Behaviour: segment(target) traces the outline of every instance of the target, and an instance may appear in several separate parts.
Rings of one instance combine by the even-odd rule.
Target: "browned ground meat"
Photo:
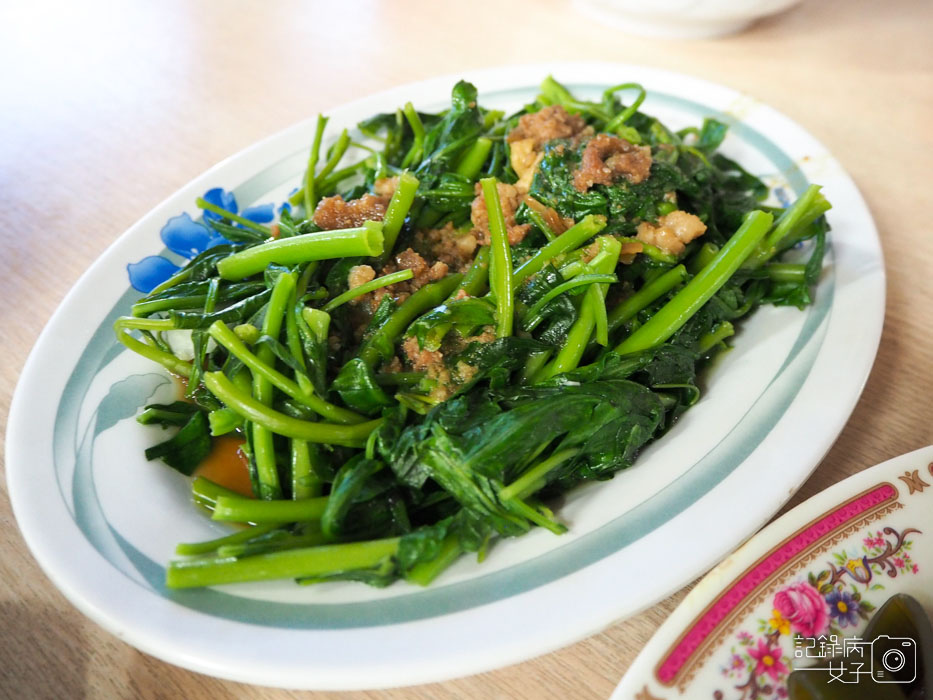
[[[374,269],[368,265],[358,265],[350,268],[347,281],[349,289],[353,289],[374,279],[375,273]]]
[[[657,226],[646,222],[640,222],[637,231],[637,238],[642,242],[653,245],[671,255],[678,255],[684,251],[686,244],[705,233],[707,227],[696,215],[680,210],[676,210],[658,218]]]
[[[551,140],[573,138],[587,127],[582,116],[569,114],[561,105],[546,106],[537,112],[521,116],[517,125],[508,135],[507,140],[510,143],[525,139],[532,139],[536,148]]]
[[[585,192],[595,184],[610,185],[622,177],[634,184],[640,183],[649,176],[652,159],[648,146],[636,146],[624,139],[606,134],[599,134],[588,142],[583,152],[580,166],[574,173],[574,187],[580,192]]]
[[[515,220],[515,214],[522,201],[523,196],[514,185],[498,182],[497,189],[506,225],[509,244],[514,245],[522,241],[530,228],[530,224],[517,224]],[[480,183],[476,183],[475,188],[476,196],[472,203],[471,218],[474,228],[472,232],[479,244],[485,245],[490,243],[489,219],[484,196]]]
[[[440,350],[434,351],[420,348],[418,341],[415,337],[407,337],[402,344],[402,349],[412,367],[416,371],[425,373],[428,378],[436,381],[436,385],[429,395],[434,399],[439,401],[445,400],[454,393],[456,387],[450,372],[444,363],[443,354]]]
[[[439,365],[443,366],[443,355],[440,350],[434,351],[423,349],[419,346],[417,338],[410,336],[405,339],[402,344],[402,348],[415,371],[426,372],[432,368],[435,368]]]
[[[418,232],[415,237],[415,243],[424,253],[439,261],[446,263],[450,269],[460,272],[464,271],[471,265],[478,243],[472,232],[461,233],[449,221],[443,228]]]
[[[479,335],[462,338],[455,332],[448,335],[445,339],[444,350],[433,351],[421,348],[415,337],[408,337],[402,343],[401,349],[408,362],[415,371],[424,372],[429,379],[435,380],[436,384],[429,395],[435,400],[445,400],[455,393],[458,387],[471,380],[477,372],[477,368],[459,360],[451,370],[444,362],[444,352],[457,352],[473,342],[491,342],[497,337],[493,328],[488,326]]]
[[[383,363],[379,371],[385,374],[392,374],[400,372],[404,369],[401,360],[397,356],[393,356],[390,361]]]
[[[426,284],[440,280],[448,274],[449,266],[440,260],[430,264],[418,253],[410,247],[396,256],[394,261],[389,262],[380,270],[380,275],[384,275],[404,269],[412,269],[413,277],[409,280],[384,287],[364,296],[370,303],[370,308],[374,311],[381,302],[384,296],[388,294],[400,303]]]
[[[543,157],[543,145],[554,139],[576,139],[593,132],[586,125],[582,117],[569,114],[561,105],[545,107],[536,113],[522,115],[518,124],[508,135],[507,140],[510,146],[510,162],[519,179],[514,185],[522,192],[527,192],[530,188],[535,172]]]
[[[438,261],[430,265],[423,257],[412,249],[410,247],[395,257],[397,269],[411,269],[414,275],[412,279],[407,282],[413,292],[428,283],[440,280],[448,274],[449,269],[446,263]]]
[[[332,230],[357,227],[369,220],[381,221],[384,217],[390,198],[366,194],[360,198],[346,202],[341,195],[324,198],[318,204],[315,210],[313,218],[315,224],[325,230]]]
[[[480,334],[472,336],[469,336],[463,339],[464,346],[471,344],[469,343],[477,342],[488,343],[494,341],[496,337],[495,329],[491,326],[486,326]]]
[[[389,198],[393,196],[398,186],[399,180],[398,176],[377,179],[373,184],[373,190],[376,195]]]
[[[375,312],[382,300],[387,294],[391,297],[395,298],[399,304],[409,297],[410,293],[394,293],[395,284],[389,286],[380,288],[360,298],[369,300],[371,310]]]

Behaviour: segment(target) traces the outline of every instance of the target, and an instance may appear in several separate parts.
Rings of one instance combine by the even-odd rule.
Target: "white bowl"
[[[737,32],[745,28],[757,19],[782,11],[800,2],[800,0],[654,0],[650,2],[643,0],[574,0],[579,9],[601,21],[635,34],[671,38],[713,38]]]

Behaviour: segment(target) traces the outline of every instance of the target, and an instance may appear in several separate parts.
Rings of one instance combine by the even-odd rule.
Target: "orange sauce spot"
[[[280,234],[280,230],[279,225],[278,223],[271,225],[271,236],[274,240],[278,238]]]
[[[218,484],[247,497],[254,497],[248,469],[248,461],[241,448],[244,443],[242,439],[227,435],[214,438],[211,452],[195,471],[195,475],[204,477]]]

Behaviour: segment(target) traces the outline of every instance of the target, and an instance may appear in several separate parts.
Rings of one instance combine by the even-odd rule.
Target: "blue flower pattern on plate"
[[[192,219],[189,214],[183,213],[169,219],[160,232],[161,240],[170,251],[189,260],[212,247],[230,242],[208,226]],[[144,293],[148,293],[182,269],[166,257],[153,255],[127,265],[129,280],[133,288]],[[208,190],[203,196],[205,201],[257,223],[267,224],[273,221],[276,214],[274,204],[270,203],[248,207],[240,213],[234,193],[218,187]],[[211,211],[203,210],[204,221],[220,221],[221,217]]]

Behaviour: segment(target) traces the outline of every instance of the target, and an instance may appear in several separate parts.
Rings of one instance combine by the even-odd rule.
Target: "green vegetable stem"
[[[497,178],[485,178],[480,180],[488,214],[491,243],[490,284],[491,291],[496,301],[497,311],[496,333],[498,337],[508,337],[512,332],[514,309],[513,293],[512,262],[506,225],[497,189]]]
[[[283,551],[276,551],[243,558],[229,557],[216,557],[172,562],[167,570],[166,585],[171,589],[199,587],[247,581],[259,581],[286,578],[322,576],[332,572],[342,572],[369,569],[392,557],[398,550],[399,538],[393,537],[373,541],[326,545]]]
[[[615,348],[616,353],[623,354],[637,352],[660,344],[672,336],[732,276],[752,253],[766,234],[773,220],[772,215],[761,211],[753,211],[746,216],[741,226],[711,262],[647,322]]]
[[[314,422],[294,418],[267,406],[240,390],[221,372],[209,372],[204,374],[204,384],[217,398],[245,419],[260,425],[273,433],[314,443],[359,447],[364,446],[367,436],[382,423],[382,418],[352,425]]]
[[[270,241],[235,253],[217,262],[217,271],[224,280],[240,280],[262,271],[270,264],[288,265],[312,261],[357,256],[374,256],[382,254],[384,241],[381,223],[368,222],[364,227],[320,232]]]

